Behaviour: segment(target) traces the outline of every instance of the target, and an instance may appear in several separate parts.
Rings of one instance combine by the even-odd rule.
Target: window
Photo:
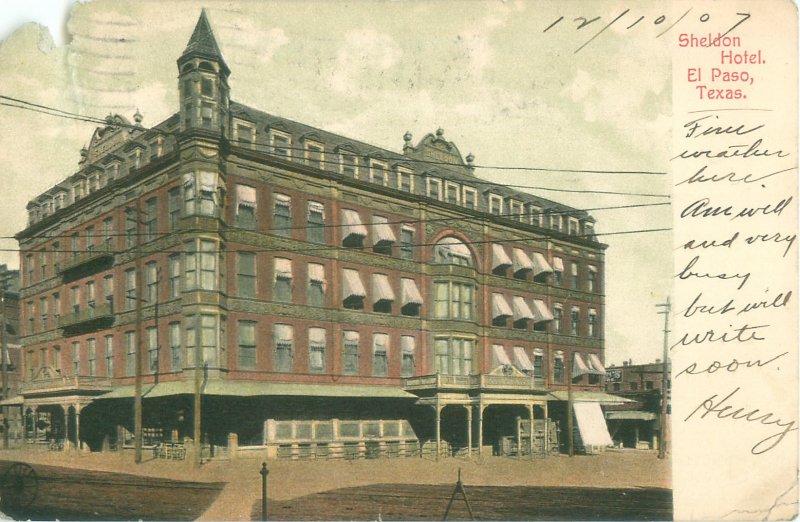
[[[154,304],[158,301],[158,271],[156,262],[148,262],[145,267],[146,283],[146,294],[145,299],[147,303]]]
[[[413,174],[406,170],[398,168],[397,171],[397,178],[398,184],[397,188],[401,191],[405,192],[412,193],[414,189],[413,186]]]
[[[544,378],[544,350],[540,348],[536,348],[533,352],[533,376],[536,378]]]
[[[162,136],[158,136],[154,141],[150,143],[150,160],[151,162],[155,160],[163,154],[163,141],[164,141]]]
[[[273,130],[271,133],[271,145],[273,154],[285,158],[290,158],[290,139],[288,135],[280,134]]]
[[[313,167],[319,169],[323,168],[324,155],[322,146],[317,144],[307,143],[305,152],[306,154],[306,164]]]
[[[136,302],[137,298],[136,293],[136,276],[135,269],[133,268],[125,270],[125,310],[133,310],[136,306]]]
[[[326,357],[325,353],[326,343],[326,330],[322,328],[313,327],[308,329],[309,355],[309,371],[315,373],[321,373],[325,371],[326,365]]]
[[[496,216],[501,216],[503,212],[503,200],[501,196],[494,194],[489,194],[489,212]]]
[[[128,249],[133,248],[136,244],[137,226],[137,222],[134,213],[126,209],[125,218],[125,247]],[[73,239],[73,246],[78,243]],[[72,248],[77,248],[76,246]]]
[[[563,309],[561,304],[555,304],[553,310],[553,320],[552,324],[553,326],[553,333],[562,333],[563,313]]]
[[[380,313],[391,313],[395,296],[387,275],[383,274],[372,274],[372,281],[373,311]]]
[[[415,363],[414,359],[415,347],[415,337],[408,335],[402,335],[400,339],[401,343],[401,377],[409,377],[415,375]]]
[[[106,251],[110,252],[113,248],[113,240],[115,231],[112,217],[108,217],[103,220],[102,225],[102,231],[104,246]]]
[[[497,326],[506,327],[508,318],[513,316],[513,312],[504,295],[500,293],[492,293],[492,325]]]
[[[237,255],[237,293],[238,297],[251,298],[256,298],[256,257],[255,253],[249,252],[239,252]]]
[[[95,285],[94,281],[88,281],[86,284],[86,295],[87,307],[90,309],[94,309],[96,305],[96,296]]]
[[[254,140],[254,130],[251,126],[237,123],[235,128],[236,132],[236,144],[241,147],[252,148]]]
[[[372,230],[373,238],[373,252],[391,256],[393,243],[397,241],[393,230],[388,223],[388,219],[382,216],[373,216]]]
[[[35,302],[31,301],[27,303],[28,334],[30,335],[35,332],[35,322],[34,307],[34,303]]]
[[[579,329],[579,323],[580,311],[578,307],[572,307],[570,313],[570,335],[574,336],[578,335]]]
[[[325,232],[324,205],[321,203],[311,201],[313,202],[308,202],[306,236],[307,241],[317,243],[325,243]]]
[[[181,331],[181,327],[180,322],[173,322],[169,324],[170,361],[170,366],[172,371],[178,371],[182,369]]]
[[[291,214],[291,199],[289,196],[281,194],[274,194],[273,199],[273,213],[272,232],[277,235],[287,237],[291,236],[292,219]]]
[[[554,230],[559,231],[561,230],[561,220],[562,216],[558,214],[551,214],[550,219],[550,228]]]
[[[256,369],[256,322],[252,321],[238,321],[238,367],[241,369]]]
[[[587,238],[592,239],[596,239],[594,236],[594,228],[592,223],[586,222],[584,225],[584,233],[583,235]]]
[[[343,307],[349,309],[362,310],[364,307],[364,301],[366,297],[366,291],[361,279],[358,271],[353,269],[342,269],[342,301]]]
[[[652,390],[654,386],[654,385],[653,381],[649,380],[647,381],[645,381],[645,389],[648,390]]]
[[[636,382],[631,382],[630,385],[630,389],[633,391],[637,391],[638,389],[638,383]]]
[[[257,197],[256,188],[244,185],[236,185],[236,198],[235,217],[234,222],[236,227],[252,230],[256,229],[256,219]]]
[[[574,262],[570,262],[570,289],[579,289],[579,270],[578,263]]]
[[[214,90],[213,88],[214,86],[213,80],[209,78],[201,78],[201,94],[205,96],[213,96]]]
[[[40,298],[39,310],[41,325],[41,330],[45,332],[48,328],[48,301],[47,297]]]
[[[474,319],[474,295],[475,289],[473,285],[465,283],[446,281],[438,281],[434,283],[434,318],[446,318],[468,320]]]
[[[367,228],[362,222],[359,214],[355,210],[347,209],[342,209],[341,214],[341,229],[342,245],[346,247],[359,248],[363,247],[364,238],[367,236]]]
[[[441,200],[441,180],[434,178],[427,178],[427,196],[433,199],[437,200]]]
[[[198,318],[189,316],[186,331],[187,362],[190,367],[194,367],[198,350],[201,355],[201,364],[210,367],[217,367],[218,339],[218,321],[216,315],[208,314],[203,314],[199,316],[199,340],[196,331],[196,325]]]
[[[592,338],[597,337],[597,315],[595,309],[589,309],[588,313],[587,332],[587,336]]]
[[[460,192],[459,185],[446,181],[445,184],[445,196],[444,200],[449,203],[455,205],[459,204],[460,200]]]
[[[315,306],[319,307],[324,306],[325,288],[325,273],[323,265],[314,263],[308,263],[308,277],[307,304],[310,306]]]
[[[388,375],[388,362],[389,340],[388,334],[381,333],[373,334],[373,376],[384,377]]]
[[[400,257],[404,259],[414,260],[414,240],[415,230],[412,226],[406,225],[402,225],[400,232]]]
[[[374,183],[379,185],[386,186],[388,181],[387,168],[385,164],[378,163],[373,161],[370,166],[370,182]]]
[[[59,242],[54,242],[52,247],[53,259],[53,266],[54,274],[58,274],[61,268],[60,266],[60,262],[62,255],[60,244]]]
[[[436,337],[434,340],[434,363],[436,373],[447,375],[472,375],[476,369],[474,363],[474,355],[476,343],[474,339],[455,337]]]
[[[25,261],[26,277],[26,281],[27,285],[32,285],[34,282],[35,265],[33,255],[31,254],[26,256]],[[74,245],[73,250],[73,259],[76,255],[76,248]]]
[[[201,102],[201,124],[204,129],[212,129],[213,123],[213,111],[214,107],[213,104],[206,102]]]
[[[96,339],[92,338],[87,340],[87,349],[88,371],[88,376],[96,376],[96,360],[97,356],[96,349]]]
[[[356,375],[359,371],[359,341],[360,337],[358,332],[345,330],[343,333],[343,373],[347,375]]]
[[[408,278],[401,278],[401,314],[407,316],[419,316],[421,306],[423,301],[417,285],[414,279]]]
[[[198,215],[213,216],[217,216],[218,198],[217,192],[218,186],[218,176],[216,172],[205,171],[201,171],[196,173],[187,173],[183,175],[184,209],[184,215],[189,216]]]
[[[45,280],[47,276],[48,260],[48,252],[43,249],[40,253],[40,258],[41,280]]]
[[[54,327],[59,327],[60,312],[61,308],[60,297],[60,293],[54,293],[52,297],[53,303],[53,321]]]
[[[145,241],[151,241],[157,237],[158,230],[157,229],[158,215],[157,198],[150,198],[145,203],[145,214],[144,218],[145,232]]]
[[[216,252],[217,246],[215,242],[210,240],[199,240],[199,253],[196,249],[198,244],[195,241],[187,242],[187,251],[184,268],[186,289],[189,290],[199,289],[204,290],[217,290],[217,265],[218,253]]]
[[[106,376],[110,377],[114,377],[114,358],[113,337],[112,335],[108,335],[104,337],[104,347],[106,366]]]
[[[568,220],[568,228],[569,226],[568,233],[571,235],[578,235],[579,233],[579,222],[576,218],[569,217]]]
[[[53,346],[53,355],[52,368],[56,373],[60,373],[61,365],[61,351],[59,346]]]
[[[77,376],[80,375],[81,370],[80,365],[81,367],[80,354],[80,344],[77,340],[72,343],[73,366],[72,371],[73,369],[73,375]]]
[[[346,153],[340,153],[340,164],[341,174],[347,177],[354,178],[358,179],[357,163],[357,159],[355,155]]]
[[[475,189],[465,186],[463,189],[463,200],[465,208],[473,209],[477,209],[477,192]]]
[[[180,288],[180,276],[181,272],[180,263],[180,254],[171,254],[168,263],[169,267],[168,286],[169,298],[176,298],[179,296]]]
[[[464,266],[473,266],[472,255],[471,251],[463,242],[456,238],[448,236],[438,241],[434,247],[433,251],[434,255],[433,262],[436,264],[450,264]]]
[[[588,292],[593,292],[597,291],[598,287],[597,280],[597,267],[590,265],[588,267],[586,288]]]
[[[135,338],[135,331],[129,331],[125,333],[126,361],[126,376],[134,376],[135,372],[136,343]]]
[[[284,258],[274,258],[274,279],[272,300],[276,302],[288,303],[292,303],[292,271],[291,260]]]
[[[537,227],[541,227],[542,225],[541,221],[542,209],[539,207],[532,205],[529,206],[530,222],[531,224]]]
[[[523,211],[523,205],[521,202],[511,199],[509,205],[509,213],[508,218],[517,221],[524,221],[525,217]]]
[[[273,340],[275,352],[275,366],[274,370],[278,372],[288,372],[292,371],[293,365],[293,326],[284,324],[275,324],[273,332]]]
[[[553,364],[553,382],[558,384],[564,383],[565,375],[564,359],[563,352],[559,350],[554,353]]]
[[[158,344],[158,333],[156,327],[148,327],[146,330],[147,339],[148,367],[149,373],[157,373],[159,365],[158,356],[159,347]]]
[[[140,167],[141,159],[141,149],[136,149],[133,153],[128,156],[129,173],[133,173],[137,169]]]
[[[180,218],[181,206],[181,187],[174,187],[168,190],[168,214],[169,230],[173,231],[177,230],[178,222]]]
[[[559,257],[553,257],[553,263],[554,285],[559,286],[563,286],[563,274],[564,270],[563,259]]]
[[[80,254],[79,239],[79,233],[77,232],[71,235],[71,247],[72,259],[76,259]],[[27,256],[30,262],[29,271],[29,277],[28,281],[33,282],[33,256]]]

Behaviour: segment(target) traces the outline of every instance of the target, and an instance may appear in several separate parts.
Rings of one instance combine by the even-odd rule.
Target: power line
[[[454,221],[484,221],[491,218],[487,216],[470,216],[424,219],[408,219],[382,222],[381,224],[397,224],[401,225],[412,224],[443,223]],[[165,236],[175,231],[159,231],[152,233],[145,232],[139,233],[112,233],[82,234],[78,233],[79,237],[87,238],[92,237],[134,237],[138,235],[147,236]],[[589,208],[583,211],[591,211],[623,209],[660,206],[668,206],[672,203],[659,203],[620,205]],[[329,224],[325,223],[320,225],[310,225],[286,227],[281,227],[281,230],[303,230],[347,227],[351,225],[341,223],[337,224]],[[70,239],[75,237],[76,232],[60,234],[35,236],[34,239]],[[517,218],[529,216],[530,213],[511,213],[491,216],[505,218],[513,221]],[[569,211],[551,211],[547,210],[539,214],[540,218],[559,215],[570,215]],[[239,227],[232,226],[228,229],[239,230],[252,230]],[[16,239],[16,236],[0,236],[0,239]],[[365,222],[365,226],[370,225]]]

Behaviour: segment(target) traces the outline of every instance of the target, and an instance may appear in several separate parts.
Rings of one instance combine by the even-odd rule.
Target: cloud
[[[402,50],[392,37],[386,34],[380,33],[372,29],[361,29],[348,32],[345,36],[345,43],[336,51],[335,66],[330,82],[331,88],[338,93],[352,96],[359,95],[362,91],[362,85],[366,83],[374,86],[376,80],[375,75],[380,76],[399,62],[402,56]]]

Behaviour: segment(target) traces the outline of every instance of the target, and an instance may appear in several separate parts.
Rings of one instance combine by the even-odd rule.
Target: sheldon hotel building
[[[464,157],[440,129],[415,143],[407,132],[400,154],[251,108],[231,100],[228,69],[204,12],[177,64],[180,108],[165,121],[146,129],[138,112],[132,120],[111,114],[82,151],[76,172],[28,203],[29,225],[17,235],[21,251],[22,384],[20,396],[5,403],[20,409],[29,443],[55,438],[91,451],[129,448],[133,426],[134,373],[140,356],[145,445],[193,440],[193,400],[197,385],[202,398],[202,442],[219,447],[266,448],[270,456],[335,453],[345,446],[352,456],[363,456],[374,440],[394,451],[485,452],[504,437],[518,435],[519,419],[559,421],[563,438],[568,387],[576,401],[603,401],[604,245],[594,236],[594,220],[587,212],[479,179],[471,153]]]

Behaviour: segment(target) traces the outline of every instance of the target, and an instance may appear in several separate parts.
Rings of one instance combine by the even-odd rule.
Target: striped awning
[[[373,274],[372,279],[373,301],[376,303],[380,301],[395,301],[395,296],[392,289],[387,275],[383,274]]]
[[[547,307],[543,300],[537,299],[533,299],[534,310],[534,322],[537,323],[546,321],[550,321],[555,318]]]
[[[512,261],[505,251],[502,245],[494,243],[492,246],[492,270],[502,267],[512,266]]]
[[[542,273],[552,273],[553,269],[542,254],[534,251],[533,255],[534,275],[538,275]]]
[[[513,270],[515,274],[521,272],[526,271],[530,271],[534,269],[533,263],[526,253],[522,249],[518,248],[513,248]]]
[[[413,304],[422,305],[423,299],[415,281],[409,278],[401,278],[401,287],[402,305]]]
[[[519,346],[515,346],[513,349],[515,364],[520,370],[527,371],[533,371],[533,365],[530,360],[526,352],[523,347]]]
[[[589,368],[583,360],[581,354],[577,352],[573,352],[572,377],[575,378],[591,372]]]
[[[517,321],[525,319],[534,319],[534,315],[530,308],[526,302],[522,297],[518,296],[514,296],[512,299],[513,311],[513,315],[514,321]]]
[[[350,209],[344,209],[341,211],[342,231],[341,239],[345,239],[351,236],[355,236],[366,237],[368,233],[366,226],[362,222],[358,212]]]
[[[503,295],[499,293],[492,293],[492,318],[507,317],[511,317],[513,313],[508,303]]]
[[[343,300],[352,297],[358,297],[362,298],[366,297],[366,290],[362,282],[358,271],[353,269],[343,269],[342,273],[343,275],[342,287],[343,291]]]
[[[492,345],[493,366],[496,367],[502,365],[511,365],[511,362],[503,346],[498,344]]]

